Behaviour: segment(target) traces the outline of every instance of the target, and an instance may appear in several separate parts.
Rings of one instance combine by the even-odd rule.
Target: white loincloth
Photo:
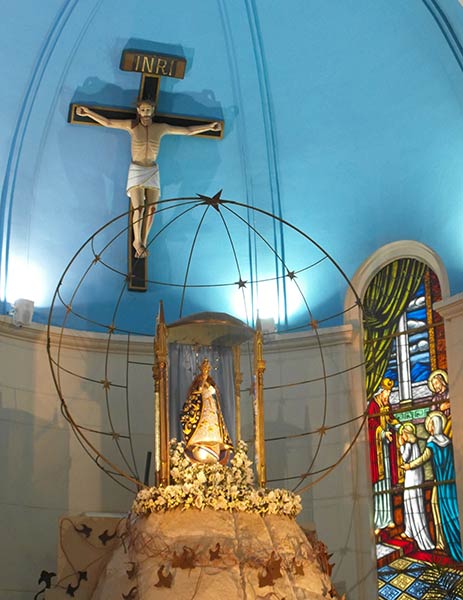
[[[159,169],[156,163],[148,167],[139,165],[131,162],[129,168],[126,188],[128,196],[131,188],[137,187],[157,189],[160,189],[160,184]]]

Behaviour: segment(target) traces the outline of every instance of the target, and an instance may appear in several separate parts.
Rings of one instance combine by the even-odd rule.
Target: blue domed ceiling
[[[158,112],[225,120],[224,139],[164,137],[159,158],[163,199],[212,196],[222,189],[222,198],[239,204],[223,204],[219,211],[198,202],[186,214],[180,201],[157,214],[151,236],[157,237],[149,258],[149,284],[147,293],[121,292],[121,278],[113,273],[126,269],[127,237],[114,233],[128,226],[125,216],[95,240],[97,254],[116,235],[106,252],[108,268],[91,264],[92,250],[85,246],[63,279],[63,303],[72,303],[80,317],[67,322],[73,328],[98,329],[97,323],[110,323],[116,303],[125,328],[150,332],[159,299],[163,299],[169,322],[193,311],[225,311],[250,320],[258,307],[262,316],[276,316],[282,328],[307,324],[307,316],[331,324],[341,321],[328,318],[342,311],[348,279],[375,250],[394,240],[415,240],[430,246],[442,259],[449,275],[452,294],[463,291],[462,181],[463,131],[463,9],[457,0],[333,0],[327,3],[314,0],[181,0],[159,1],[81,0],[25,2],[3,6],[0,73],[2,77],[0,175],[3,181],[1,212],[1,291],[4,313],[18,297],[31,298],[36,304],[34,320],[46,323],[55,288],[72,257],[93,233],[129,208],[125,188],[130,152],[127,132],[68,124],[69,103],[134,107],[141,74],[119,70],[122,51],[131,48],[182,56],[188,61],[184,79],[162,78]]]

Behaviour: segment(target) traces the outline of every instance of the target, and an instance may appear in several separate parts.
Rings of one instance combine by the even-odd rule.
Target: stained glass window
[[[437,277],[427,266],[413,259],[401,259],[388,264],[371,281],[364,296],[364,343],[368,405],[368,432],[370,448],[370,461],[374,503],[374,522],[380,598],[422,598],[427,590],[440,585],[430,580],[430,563],[435,564],[438,572],[453,573],[455,585],[462,579],[459,569],[463,560],[456,492],[452,442],[451,399],[448,383],[444,329],[442,319],[433,309],[433,304],[442,298]]]

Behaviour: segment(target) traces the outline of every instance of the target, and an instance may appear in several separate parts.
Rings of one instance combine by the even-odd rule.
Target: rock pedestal
[[[113,553],[102,573],[91,600],[113,600],[123,598],[134,600],[212,600],[291,599],[324,600],[331,597],[331,583],[327,574],[323,573],[319,560],[303,532],[292,517],[212,510],[177,509],[144,517],[130,517],[121,536],[121,544]]]

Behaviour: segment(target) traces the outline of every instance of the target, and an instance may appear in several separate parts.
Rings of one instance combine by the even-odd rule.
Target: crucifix
[[[73,124],[99,125],[127,131],[131,138],[131,159],[126,188],[131,204],[129,219],[129,228],[128,289],[135,291],[147,291],[147,274],[148,238],[160,194],[159,171],[156,161],[158,155],[161,138],[165,135],[199,135],[208,137],[223,138],[223,122],[191,117],[155,113],[161,77],[184,78],[186,60],[180,57],[129,50],[125,50],[122,55],[120,69],[127,71],[133,71],[142,73],[136,110],[96,106],[88,107],[74,103],[70,105],[68,121]]]

